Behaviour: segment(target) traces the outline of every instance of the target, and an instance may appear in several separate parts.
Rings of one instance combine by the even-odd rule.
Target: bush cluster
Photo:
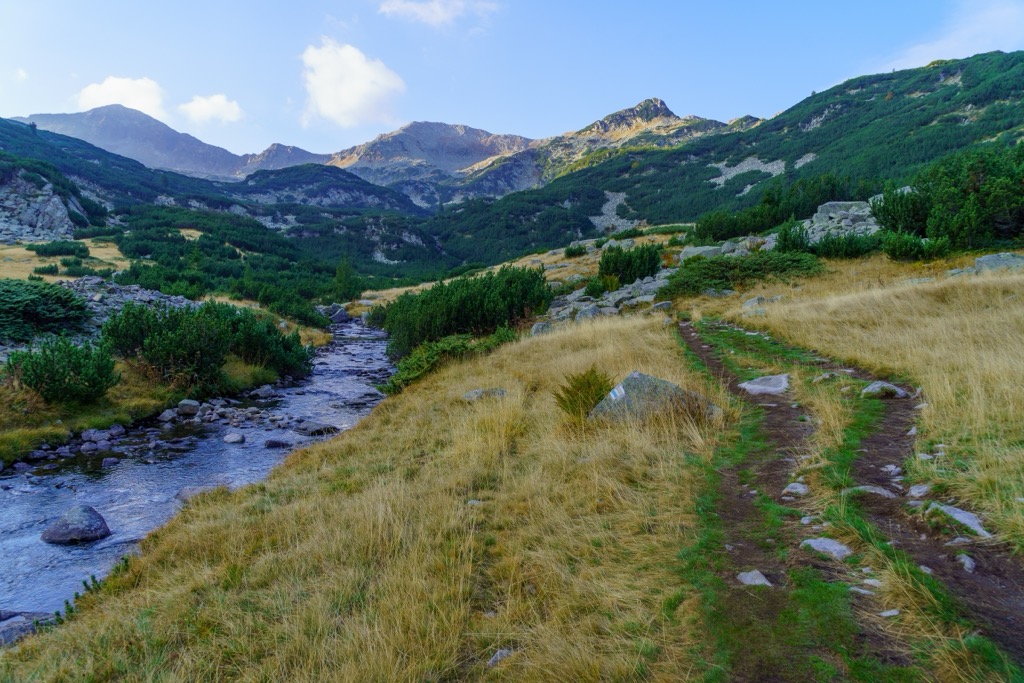
[[[286,337],[277,329],[272,320],[261,318],[251,311],[224,304],[208,303],[196,308],[149,307],[128,303],[103,326],[103,340],[114,353],[127,360],[139,362],[154,373],[163,381],[192,395],[208,395],[217,392],[223,385],[222,368],[228,354],[232,353],[252,364],[263,365],[279,373],[300,376],[308,374],[311,368],[312,349],[302,346],[297,331]]]
[[[778,239],[774,250],[783,253],[804,252],[827,258],[858,258],[880,250],[882,242],[880,235],[866,235],[844,234],[838,235],[828,234],[816,243],[811,245],[807,230],[798,222],[791,220],[781,226],[777,235]]]
[[[437,341],[450,335],[465,334],[480,336],[492,333],[502,326],[511,326],[535,313],[544,310],[553,297],[541,270],[505,267],[497,271],[476,277],[463,277],[447,282],[439,282],[423,292],[403,294],[390,304],[374,308],[370,314],[370,323],[387,331],[390,335],[388,351],[392,357],[404,357],[423,342]]]
[[[626,250],[616,246],[606,248],[602,255],[599,266],[598,276],[614,276],[618,278],[619,282],[629,284],[657,273],[661,264],[661,246],[656,244],[650,244]]]
[[[783,280],[793,277],[813,276],[821,273],[824,269],[820,261],[814,255],[802,252],[785,253],[774,251],[757,252],[741,257],[718,256],[707,258],[700,256],[693,257],[685,261],[658,294],[659,300],[668,300],[681,295],[695,296],[709,289],[735,289],[746,288],[759,281],[772,280]]]
[[[39,334],[56,334],[79,327],[89,315],[83,299],[64,287],[44,282],[0,279],[0,340],[19,342],[29,341]]]
[[[564,253],[564,258],[576,258],[584,256],[587,252],[586,247],[579,245],[574,246],[570,246],[565,248]]]
[[[82,258],[87,258],[90,254],[88,246],[81,242],[75,241],[62,240],[45,243],[35,244],[29,244],[24,247],[28,250],[34,252],[40,256],[72,256]]]
[[[479,355],[489,352],[501,345],[516,340],[516,333],[507,327],[500,327],[494,334],[475,340],[471,335],[465,334],[448,336],[436,341],[423,343],[397,363],[396,371],[381,388],[386,393],[390,395],[396,394],[409,384],[432,371],[453,360]]]
[[[945,256],[950,252],[951,246],[948,236],[933,239],[923,238],[913,234],[902,232],[884,232],[881,239],[882,249],[886,256],[895,261],[908,261],[931,260]]]
[[[49,403],[90,402],[102,397],[108,389],[120,382],[120,375],[114,371],[114,362],[109,347],[103,344],[96,346],[91,344],[77,345],[64,336],[46,338],[36,347],[27,351],[16,351],[9,356],[4,367],[4,375],[8,380],[35,390]]]

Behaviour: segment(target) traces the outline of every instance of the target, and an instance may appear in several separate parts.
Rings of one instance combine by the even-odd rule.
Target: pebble
[[[858,594],[868,596],[872,596],[876,594],[874,592],[857,586],[851,586],[849,589],[850,592]]]
[[[900,609],[890,609],[892,610],[887,610],[879,613],[879,616],[886,618],[892,618],[900,615]]]
[[[971,573],[975,571],[976,567],[976,563],[974,559],[969,556],[965,554],[957,554],[957,560],[963,567],[966,572]]]
[[[799,482],[793,482],[784,489],[782,493],[785,494],[789,494],[797,496],[806,496],[809,492],[809,488],[806,484]]]
[[[492,668],[505,659],[515,653],[511,648],[501,648],[488,660],[486,667]]]
[[[757,569],[741,573],[737,575],[737,579],[741,584],[751,586],[763,586],[772,587],[772,585],[768,579]]]

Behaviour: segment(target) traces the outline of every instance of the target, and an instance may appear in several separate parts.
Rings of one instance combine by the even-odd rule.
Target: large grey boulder
[[[782,375],[765,376],[739,384],[740,388],[753,395],[770,394],[781,394],[788,390],[789,386],[789,378],[788,374],[780,374]]]
[[[600,314],[600,308],[595,304],[590,304],[579,310],[576,314],[575,321],[580,322],[587,320],[597,318]]]
[[[612,390],[590,413],[590,419],[601,419],[620,420],[641,419],[657,415],[680,412],[699,419],[715,419],[721,415],[721,410],[706,398],[695,392],[687,390],[665,380],[634,371]]]
[[[185,399],[180,401],[177,407],[177,415],[184,417],[192,417],[199,413],[200,405],[198,401],[190,399]]]
[[[722,254],[722,248],[719,246],[691,246],[683,249],[677,257],[677,262],[681,263],[693,257],[698,256],[708,257],[717,256]]]
[[[1020,270],[1024,269],[1024,255],[1005,252],[1003,253],[987,255],[976,258],[974,267],[977,272],[981,272],[1002,269]]]
[[[552,325],[547,322],[536,322],[532,327],[530,333],[531,336],[536,336],[550,332],[552,329]]]
[[[76,505],[45,530],[40,539],[47,543],[64,545],[91,542],[112,535],[103,517],[92,507],[85,505]]]

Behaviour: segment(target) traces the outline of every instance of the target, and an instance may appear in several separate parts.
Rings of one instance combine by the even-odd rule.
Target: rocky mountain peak
[[[656,98],[650,98],[644,100],[633,107],[621,110],[609,115],[587,127],[584,131],[598,131],[605,132],[640,127],[662,119],[676,120],[680,119],[668,107],[663,100]]]

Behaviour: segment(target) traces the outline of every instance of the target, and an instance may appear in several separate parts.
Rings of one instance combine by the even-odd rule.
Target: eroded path
[[[1024,659],[1024,568],[1007,548],[969,533],[942,514],[922,515],[919,510],[930,505],[928,492],[917,487],[912,498],[899,469],[914,452],[915,399],[886,399],[865,434],[851,445],[852,457],[836,465],[845,489],[825,493],[841,497],[847,520],[861,520],[862,545],[881,554],[891,563],[908,564],[906,582],[922,593],[922,612],[959,630],[995,642],[1007,657],[1020,665]],[[799,469],[800,459],[813,432],[812,420],[789,394],[752,396],[739,387],[740,380],[730,354],[759,357],[768,365],[802,368],[815,374],[840,373],[867,383],[875,379],[865,373],[805,354],[797,361],[780,345],[765,342],[764,336],[719,323],[682,324],[679,331],[689,350],[738,397],[762,416],[763,446],[750,450],[744,463],[721,470],[719,514],[731,564],[724,569],[746,571],[745,565],[757,563],[770,568],[763,573],[784,592],[793,588],[785,576],[809,567],[848,591],[862,619],[858,645],[863,655],[893,666],[910,663],[905,643],[895,642],[891,636],[901,630],[891,619],[878,619],[873,580],[865,587],[852,560],[836,562],[798,548],[801,539],[830,533],[829,524],[805,515],[802,524],[785,522],[771,540],[752,544],[749,538],[757,527],[757,514],[780,504],[790,511],[810,507],[804,499],[782,493]],[[749,676],[743,671],[743,653],[732,659],[736,680],[794,680],[798,678]],[[762,609],[753,618],[778,619],[783,613]],[[766,499],[758,506],[750,489],[757,489]],[[751,552],[751,546],[760,545],[760,556]],[[746,535],[744,542],[728,541]],[[852,491],[867,486],[875,489]],[[1006,671],[1011,678],[1020,674]]]

